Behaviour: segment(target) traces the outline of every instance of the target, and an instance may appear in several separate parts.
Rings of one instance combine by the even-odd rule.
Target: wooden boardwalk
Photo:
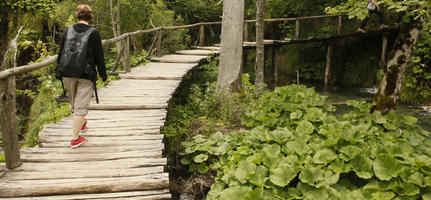
[[[70,149],[70,142],[72,122],[71,117],[64,118],[59,123],[46,125],[39,135],[40,148],[26,148],[21,150],[22,166],[12,170],[6,170],[4,165],[0,165],[0,198],[27,199],[170,199],[171,195],[169,191],[169,174],[164,170],[167,160],[161,156],[164,148],[163,138],[159,131],[164,124],[169,100],[180,83],[182,78],[187,72],[216,51],[203,49],[199,50],[192,50],[180,51],[176,54],[155,58],[144,66],[133,68],[130,73],[120,75],[121,80],[112,82],[105,88],[99,90],[100,105],[92,101],[89,107],[88,120],[88,131],[83,134],[88,140],[84,145],[76,149]]]

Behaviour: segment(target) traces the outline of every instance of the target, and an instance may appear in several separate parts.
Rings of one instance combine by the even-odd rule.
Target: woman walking
[[[87,120],[85,117],[88,112],[88,106],[93,93],[93,88],[97,79],[96,64],[98,73],[105,82],[107,78],[105,66],[104,56],[99,32],[88,24],[92,20],[93,16],[91,7],[85,4],[81,4],[76,9],[76,16],[79,21],[78,23],[70,26],[64,31],[60,49],[57,60],[56,74],[56,78],[62,80],[66,87],[69,97],[70,106],[73,113],[73,130],[71,142],[71,148],[76,148],[86,142],[86,138],[79,134],[86,131]]]

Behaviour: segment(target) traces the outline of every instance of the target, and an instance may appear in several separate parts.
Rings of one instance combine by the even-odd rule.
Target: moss
[[[396,86],[396,84],[398,77],[399,69],[397,65],[393,65],[389,67],[386,78],[386,83],[387,81],[386,87],[384,91],[385,91],[385,95],[393,94],[395,90]]]
[[[376,100],[375,98],[376,104],[376,109],[380,111],[382,114],[386,114],[393,110],[395,110],[396,106],[396,104],[394,100],[393,100],[391,96],[387,95],[379,95],[381,96],[376,96]]]
[[[397,62],[398,64],[408,62],[406,61],[406,57],[403,53],[403,55],[400,55],[397,60]]]

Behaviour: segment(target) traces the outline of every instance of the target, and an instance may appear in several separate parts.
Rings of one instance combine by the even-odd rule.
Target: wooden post
[[[113,70],[115,72],[117,70],[118,66],[120,63],[121,59],[123,55],[124,49],[124,45],[121,45],[121,41],[120,44],[120,49],[119,53],[116,58]]]
[[[325,71],[324,86],[325,90],[327,89],[329,80],[330,78],[330,68],[331,64],[332,48],[333,47],[332,43],[328,43],[327,47],[326,64]]]
[[[381,68],[384,70],[386,61],[385,57],[386,58],[387,45],[388,39],[388,34],[385,34],[385,32],[382,38],[382,49],[380,63]]]
[[[342,15],[338,16],[338,24],[337,31],[337,35],[341,35],[342,23],[342,16],[340,16]]]
[[[204,28],[204,24],[202,24],[201,26],[200,24],[199,35],[199,46],[204,46],[204,39],[205,33]]]
[[[295,39],[298,39],[300,34],[300,21],[298,18],[296,21],[296,26]]]
[[[275,56],[273,57],[275,57],[274,72],[274,86],[278,86],[278,78],[279,80],[278,73],[278,68],[280,57],[280,48],[282,47],[275,46],[277,47],[273,47],[275,52]]]
[[[131,71],[130,66],[130,37],[126,37],[124,44],[124,56],[125,60],[124,69],[125,72],[129,72]]]
[[[156,48],[157,48],[156,51],[156,55],[157,57],[161,57],[162,55],[162,40],[161,42],[162,38],[162,30],[159,30],[157,35]]]
[[[6,162],[6,166],[9,170],[20,166],[22,163],[20,159],[19,147],[18,140],[17,129],[16,125],[17,125],[15,113],[16,107],[16,89],[15,76],[10,76],[0,81],[0,122],[2,130],[2,135],[4,144],[3,147],[5,154]],[[0,71],[5,67],[0,66]]]
[[[244,22],[244,31],[242,32],[244,32],[243,36],[244,34],[243,38],[244,42],[247,42],[248,40],[248,23],[246,22]]]

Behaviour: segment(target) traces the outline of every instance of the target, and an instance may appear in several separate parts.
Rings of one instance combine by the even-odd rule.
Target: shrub
[[[339,120],[330,112],[333,108],[323,102],[325,98],[302,86],[287,86],[262,95],[250,109],[244,120],[254,129],[239,131],[227,134],[217,133],[211,136],[198,135],[188,142],[184,142],[181,163],[189,166],[189,170],[204,173],[215,173],[215,183],[208,194],[207,199],[420,199],[429,199],[431,195],[431,144],[430,133],[416,125],[417,119],[409,115],[398,116],[393,113],[384,116],[377,112],[371,112],[374,105],[350,100],[347,104],[354,109]],[[251,114],[251,110],[258,108],[269,114]]]

